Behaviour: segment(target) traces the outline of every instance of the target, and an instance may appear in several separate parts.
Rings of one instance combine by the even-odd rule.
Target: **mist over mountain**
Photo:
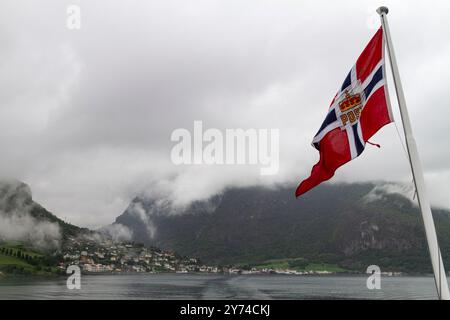
[[[41,249],[58,249],[68,237],[88,237],[94,240],[106,237],[115,241],[133,241],[177,252],[182,255],[200,258],[204,263],[228,265],[235,264],[247,265],[258,264],[275,259],[302,259],[311,263],[322,263],[333,264],[348,270],[364,271],[368,265],[376,264],[386,271],[431,272],[427,245],[419,209],[412,198],[413,190],[406,186],[392,183],[324,184],[297,200],[293,196],[294,187],[284,186],[271,188],[261,187],[231,188],[207,200],[194,202],[184,207],[178,207],[165,198],[136,197],[122,215],[117,218],[114,224],[102,228],[94,232],[76,227],[61,220],[34,201],[29,186],[19,181],[0,181],[0,241],[19,241]],[[450,212],[442,209],[433,209],[443,257],[448,269],[450,263]]]
[[[38,249],[55,249],[59,248],[64,240],[70,236],[76,236],[82,229],[61,220],[37,203],[33,201],[30,187],[24,183],[16,180],[0,180],[0,241],[20,241]]]
[[[135,241],[175,251],[183,255],[198,257],[207,263],[230,264],[253,264],[273,259],[304,258],[311,262],[332,263],[348,269],[362,271],[371,264],[379,265],[382,270],[425,272],[431,271],[426,240],[419,209],[412,200],[413,190],[402,185],[390,183],[364,183],[360,184],[324,184],[297,200],[293,196],[293,187],[266,188],[262,187],[240,188],[231,188],[207,201],[195,202],[183,208],[176,208],[163,199],[152,199],[136,197],[122,215],[116,219],[116,224],[122,224],[131,230]],[[447,266],[450,262],[450,211],[433,209],[443,256]]]

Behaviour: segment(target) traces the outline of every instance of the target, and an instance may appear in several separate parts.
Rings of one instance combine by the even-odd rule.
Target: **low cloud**
[[[131,241],[133,237],[133,232],[127,227],[119,223],[115,223],[115,224],[108,225],[101,228],[97,230],[96,234],[101,238],[96,240],[102,240],[106,239],[110,240],[114,242],[124,242]]]
[[[31,213],[37,205],[32,201],[30,189],[26,185],[16,181],[8,181],[6,182],[0,182],[0,240],[7,241],[20,241],[39,249],[55,249],[60,246],[61,236],[60,226],[56,223],[34,218]]]
[[[132,203],[131,203],[127,210],[128,213],[133,216],[137,218],[144,224],[146,228],[147,234],[150,238],[154,238],[156,234],[156,228],[151,219],[152,214],[152,210],[155,210],[155,207],[152,206],[151,208],[145,209],[141,203],[139,202],[134,202]]]
[[[61,238],[61,232],[59,224],[39,221],[28,214],[15,214],[10,217],[1,217],[2,213],[0,211],[0,239],[4,241],[21,241],[39,249],[54,249],[59,247]]]
[[[388,195],[395,194],[400,195],[411,201],[415,205],[417,205],[417,201],[415,201],[415,189],[412,183],[411,184],[393,183],[383,183],[376,186],[364,197],[364,201],[368,202],[372,202],[386,199]]]

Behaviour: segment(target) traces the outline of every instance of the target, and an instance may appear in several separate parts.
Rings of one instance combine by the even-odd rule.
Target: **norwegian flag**
[[[313,140],[312,144],[320,153],[320,160],[313,168],[310,176],[299,185],[296,191],[296,198],[305,193],[319,184],[332,178],[336,170],[343,165],[362,154],[369,139],[380,129],[393,121],[386,86],[383,31],[381,27],[368,44],[347,76],[344,82],[332,102],[325,120]]]

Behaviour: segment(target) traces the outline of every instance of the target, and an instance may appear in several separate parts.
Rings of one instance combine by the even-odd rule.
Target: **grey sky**
[[[418,1],[215,1],[210,0],[182,1],[47,1],[6,0],[0,3],[0,166],[2,175],[12,176],[30,184],[36,200],[55,213],[78,225],[95,226],[109,223],[122,212],[136,193],[144,191],[169,193],[181,201],[206,197],[232,185],[295,183],[306,177],[319,155],[309,144],[321,123],[332,98],[350,68],[378,25],[374,10],[381,4],[390,6],[389,18],[414,129],[434,205],[450,207],[450,151],[448,138],[450,98],[450,26],[448,1],[434,1],[424,6]],[[170,160],[170,134],[176,127],[192,130],[193,120],[202,120],[206,128],[280,128],[280,173],[272,177],[260,177],[258,167],[222,166],[174,166]],[[369,147],[362,156],[339,170],[334,181],[396,180],[409,181],[411,177],[394,125],[389,125],[372,139],[383,146],[381,150]],[[66,25],[66,8],[70,3],[81,6],[81,30],[67,30]],[[392,98],[397,119],[396,104]]]

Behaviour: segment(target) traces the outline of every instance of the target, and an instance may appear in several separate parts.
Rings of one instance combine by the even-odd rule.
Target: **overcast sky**
[[[0,175],[21,179],[32,187],[34,199],[59,216],[78,225],[93,227],[111,223],[139,192],[170,194],[180,201],[203,198],[222,191],[226,186],[289,183],[295,184],[307,176],[319,156],[310,144],[325,115],[331,100],[361,51],[379,26],[375,9],[382,4],[390,7],[389,19],[413,126],[433,204],[450,208],[450,57],[450,3],[446,1],[382,1],[217,1],[211,0],[149,1],[43,0],[39,1],[1,0],[0,7]],[[179,128],[193,129],[193,120],[202,120],[205,128],[276,128],[280,130],[280,171],[276,176],[260,177],[258,166],[174,166],[170,158],[172,130]],[[394,125],[388,125],[371,140],[382,145],[381,150],[368,146],[362,156],[339,170],[333,182],[378,180],[411,181],[409,167]],[[81,30],[66,29],[66,9],[71,3],[81,7]],[[391,84],[390,89],[395,115],[398,120],[394,91]]]

